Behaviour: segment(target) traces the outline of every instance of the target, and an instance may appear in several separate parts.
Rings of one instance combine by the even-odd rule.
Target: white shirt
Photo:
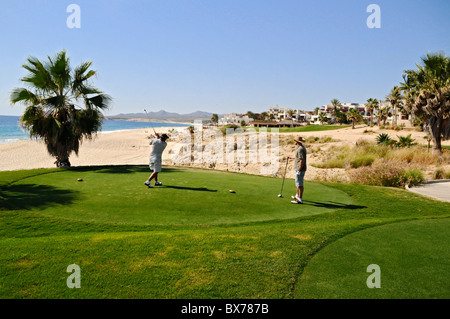
[[[162,161],[162,154],[167,145],[167,143],[160,140],[161,139],[155,138],[148,143],[151,145],[152,145],[152,149],[150,153],[149,160],[150,163],[153,163]]]

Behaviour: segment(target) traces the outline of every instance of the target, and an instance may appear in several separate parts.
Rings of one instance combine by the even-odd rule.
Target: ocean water
[[[28,133],[20,127],[19,122],[19,116],[4,116],[0,115],[0,144],[12,143],[23,140],[30,140]],[[104,120],[102,127],[102,132],[107,132],[120,131],[134,129],[165,127],[186,127],[186,124],[155,122],[122,121],[118,120]]]

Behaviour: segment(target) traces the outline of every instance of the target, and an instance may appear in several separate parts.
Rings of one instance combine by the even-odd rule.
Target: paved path
[[[439,200],[443,201],[450,202],[450,180],[446,180],[441,182],[431,182],[417,186],[409,188],[409,191],[429,197]]]

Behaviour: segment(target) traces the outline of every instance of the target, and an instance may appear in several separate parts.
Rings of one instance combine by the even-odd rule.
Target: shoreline
[[[157,129],[170,127],[168,128],[182,128],[186,126],[193,125],[192,123],[177,122],[165,121],[151,121],[140,119],[132,119],[128,120],[122,119],[105,119],[107,120],[116,121],[143,122],[147,122],[151,125],[147,128],[129,128],[113,130],[108,130],[104,131],[100,130],[97,134],[108,134],[116,132],[123,132],[135,130],[146,129],[153,129],[153,128]],[[9,144],[26,141],[36,141],[27,134],[25,136],[21,136],[12,138],[8,138],[0,139],[0,145],[4,145]],[[171,126],[153,126],[150,123],[174,124],[178,125],[173,127]],[[16,116],[10,116],[13,117],[18,117]]]

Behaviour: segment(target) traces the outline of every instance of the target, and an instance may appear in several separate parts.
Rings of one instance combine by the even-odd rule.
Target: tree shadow
[[[45,208],[56,205],[65,205],[73,203],[74,200],[79,197],[79,192],[71,190],[57,188],[52,186],[33,184],[11,184],[2,187],[1,191],[2,195],[0,203],[1,206],[9,210],[18,210],[25,209],[27,210],[39,208]]]
[[[150,174],[151,170],[149,169],[148,165],[111,165],[107,166],[85,166],[65,168],[64,169],[77,172],[94,172],[98,173],[117,174],[141,173],[146,173]],[[170,173],[175,171],[180,172],[182,171],[173,168],[169,168],[163,167],[163,173]]]
[[[126,165],[110,165],[108,166],[85,166],[65,168],[70,171],[79,172],[94,172],[98,173],[117,174],[140,173],[145,172],[149,172],[148,166]]]
[[[330,209],[360,209],[367,208],[366,206],[354,205],[344,204],[330,201],[326,202],[319,202],[306,200],[302,200],[304,205],[309,205],[317,207],[325,208]]]
[[[211,192],[217,192],[217,190],[212,190],[205,187],[196,188],[194,187],[190,187],[176,186],[170,185],[168,186],[156,186],[159,188],[168,188],[180,190],[200,191]]]

